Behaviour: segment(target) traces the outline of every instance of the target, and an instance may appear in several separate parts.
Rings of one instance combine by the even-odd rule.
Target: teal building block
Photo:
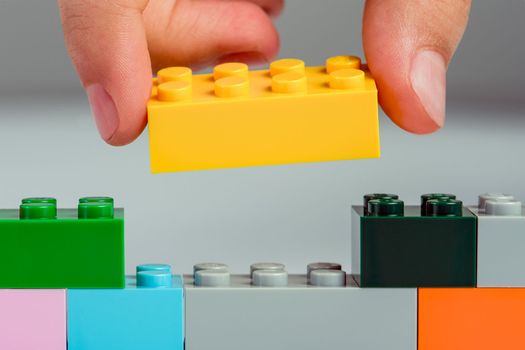
[[[352,233],[351,246],[352,263],[351,270],[360,287],[475,287],[477,279],[477,218],[451,194],[437,194],[421,195],[421,206],[407,206],[393,194],[378,194],[366,195],[364,206],[352,206]]]
[[[144,350],[148,349],[163,350],[184,350],[184,302],[182,277],[178,275],[172,275],[168,264],[165,269],[150,269],[138,266],[136,276],[130,276],[126,278],[126,287],[122,289],[69,289],[67,292],[68,350],[98,350],[102,349],[121,350]],[[155,263],[156,267],[162,266]]]
[[[29,198],[23,199],[19,209],[0,210],[0,265],[2,269],[0,288],[44,288],[48,289],[67,288],[124,288],[124,209],[114,209],[113,199],[106,197],[86,197],[79,199],[78,209],[57,209],[56,198]]]

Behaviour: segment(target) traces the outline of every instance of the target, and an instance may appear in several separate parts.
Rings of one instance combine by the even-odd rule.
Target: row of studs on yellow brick
[[[214,67],[213,75],[215,96],[223,98],[241,97],[249,95],[248,65],[242,63],[224,63]],[[272,78],[272,92],[279,93],[302,93],[307,91],[307,81],[304,61],[297,59],[281,59],[271,63],[269,73]],[[365,81],[365,75],[361,68],[360,58],[353,56],[335,56],[326,60],[326,72],[329,76],[329,88],[342,90],[360,88],[364,87]],[[156,97],[161,101],[168,101],[173,102],[191,99],[192,93],[192,70],[187,67],[172,67],[161,69],[157,75],[158,88]]]

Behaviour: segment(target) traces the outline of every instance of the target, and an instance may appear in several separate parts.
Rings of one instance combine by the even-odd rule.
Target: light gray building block
[[[417,346],[417,288],[359,288],[351,276],[347,274],[344,287],[319,287],[308,284],[306,275],[288,275],[288,283],[285,287],[266,279],[263,287],[253,285],[249,275],[231,275],[230,285],[226,287],[207,287],[195,286],[193,276],[185,276],[186,325],[185,350],[288,350],[292,349],[311,350],[328,349],[415,350]],[[339,285],[341,271],[324,269],[312,272],[312,283],[323,285]],[[255,276],[270,279],[274,276],[277,282],[282,280],[284,271],[258,270]]]
[[[491,196],[485,195],[480,196],[480,202],[485,208],[476,207],[468,208],[478,217],[478,248],[477,283],[478,287],[525,287],[525,211],[520,202],[510,199],[508,194],[502,195],[500,199],[496,194],[492,194],[492,198],[481,198]]]

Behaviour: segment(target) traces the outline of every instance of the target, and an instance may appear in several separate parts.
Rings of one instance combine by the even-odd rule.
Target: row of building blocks
[[[525,348],[525,333],[523,329],[525,309],[525,288],[423,288],[418,291],[419,295],[418,308],[418,350],[491,350],[495,349],[516,350]]]
[[[124,216],[123,209],[113,209],[113,199],[107,197],[86,197],[79,199],[78,209],[57,209],[56,198],[29,198],[23,199],[19,209],[0,210],[0,265],[3,271],[0,280],[0,288],[124,288]]]
[[[270,349],[281,350],[298,349],[311,350],[326,349],[415,350],[417,346],[417,289],[401,288],[365,289],[359,288],[351,276],[346,274],[338,264],[321,263],[311,264],[308,275],[288,275],[282,264],[267,263],[254,265],[249,275],[231,275],[224,264],[196,264],[194,276],[185,276],[186,322],[186,350],[265,350]]]
[[[478,206],[469,208],[477,218],[478,223],[478,248],[477,283],[478,287],[525,287],[525,275],[524,271],[525,263],[525,212],[521,202],[515,200],[512,195],[499,193],[481,194]]]
[[[97,350],[102,349],[125,350],[142,350],[146,349],[171,350],[184,350],[184,300],[182,276],[172,275],[170,265],[138,265],[136,276],[131,276],[126,279],[126,287],[122,289],[71,289],[67,290],[68,320],[68,350]]]
[[[361,287],[403,287],[476,286],[476,270],[477,248],[476,217],[451,194],[430,194],[422,196],[421,206],[407,206],[394,194],[371,194],[365,196],[363,206],[352,206],[352,225],[351,242],[352,272]]]
[[[303,61],[295,59],[285,59],[272,62],[268,70],[249,71],[248,66],[241,63],[228,63],[215,66],[213,74],[192,75],[191,69],[184,67],[174,67],[161,70],[154,81],[153,93],[148,105],[148,124],[150,143],[151,169],[153,173],[180,171],[339,160],[380,157],[377,90],[373,79],[359,58],[351,56],[338,56],[327,59],[325,67],[306,67]]]
[[[52,290],[41,289],[37,290],[0,289],[0,350],[66,350],[66,291],[62,289]]]

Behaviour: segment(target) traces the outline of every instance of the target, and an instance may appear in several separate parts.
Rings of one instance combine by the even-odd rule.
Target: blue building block
[[[68,350],[154,350],[184,350],[184,308],[183,285],[181,276],[176,275],[172,276],[169,265],[162,265],[153,264],[137,266],[137,276],[126,277],[126,287],[122,289],[71,289],[67,291],[68,345]]]

